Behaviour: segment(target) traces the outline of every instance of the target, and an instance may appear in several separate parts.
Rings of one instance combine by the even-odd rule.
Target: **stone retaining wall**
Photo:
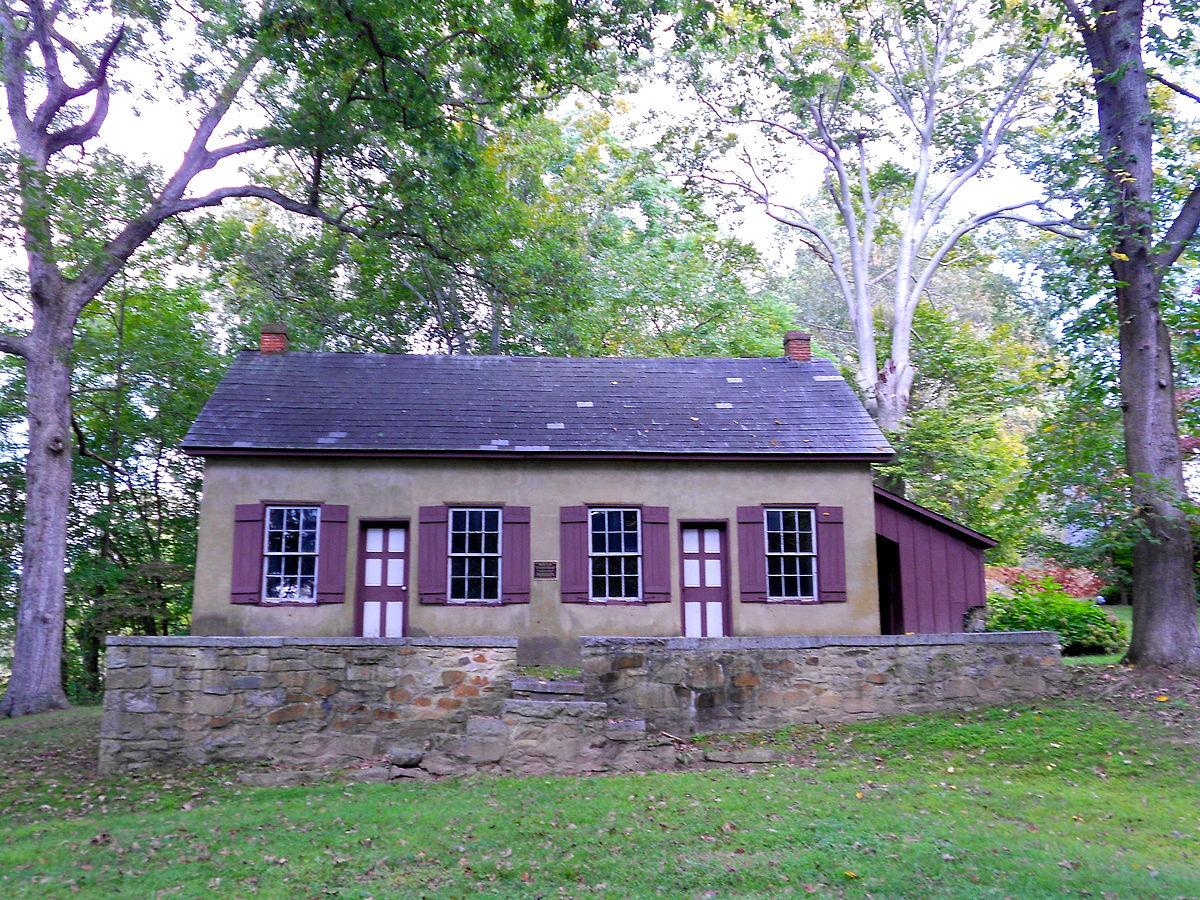
[[[266,762],[315,767],[383,756],[394,743],[423,744],[436,735],[461,732],[472,715],[496,715],[507,697],[516,659],[515,638],[327,639],[180,637],[109,637],[100,758],[101,771],[133,770],[165,764],[192,764],[227,761]]]
[[[671,738],[706,732],[755,731],[792,724],[821,723],[1033,700],[1055,690],[1063,675],[1056,635],[1047,633],[875,637],[791,637],[707,639],[657,638],[582,638],[585,702],[510,699],[518,641],[504,638],[320,639],[185,637],[164,638],[110,637],[100,763],[102,772],[213,762],[273,763],[303,769],[359,764],[373,777],[421,777],[462,772],[587,772],[670,767],[676,755]]]
[[[1054,691],[1063,675],[1057,636],[1049,632],[858,637],[851,636],[696,639],[672,638],[584,638],[581,643],[588,700],[606,703],[611,716],[645,718],[649,732],[664,731],[679,735],[708,732],[754,731],[794,724],[825,723],[1032,700]]]

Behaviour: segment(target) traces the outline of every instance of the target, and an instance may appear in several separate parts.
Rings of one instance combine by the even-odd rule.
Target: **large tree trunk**
[[[911,390],[916,371],[914,367],[906,361],[898,365],[894,358],[889,358],[880,372],[874,389],[876,400],[876,416],[879,427],[887,434],[892,434],[902,429],[911,399]]]
[[[1142,532],[1133,549],[1133,636],[1127,659],[1133,663],[1200,669],[1200,631],[1197,626],[1191,533],[1181,502],[1186,495],[1175,407],[1170,337],[1160,311],[1162,263],[1155,255],[1154,136],[1147,77],[1142,58],[1142,0],[1094,0],[1090,26],[1080,25],[1093,69],[1113,241],[1110,265],[1115,282],[1119,322],[1120,376],[1127,472],[1132,480],[1132,509]]]
[[[0,705],[0,716],[18,716],[67,706],[60,669],[64,616],[64,593],[67,513],[71,491],[70,370],[69,356],[73,345],[72,329],[46,316],[36,324],[29,337],[29,353],[26,359],[28,442],[21,592],[13,657],[22,663],[13,667],[12,676]]]
[[[1127,468],[1135,480],[1131,499],[1145,533],[1132,548],[1133,632],[1127,660],[1135,664],[1200,669],[1200,631],[1197,627],[1192,541],[1190,525],[1177,500],[1185,495],[1175,410],[1169,335],[1158,313],[1158,295],[1129,286],[1119,292],[1122,296],[1121,361],[1121,392],[1123,401]]]

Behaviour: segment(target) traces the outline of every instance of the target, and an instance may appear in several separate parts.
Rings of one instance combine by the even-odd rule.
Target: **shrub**
[[[1125,626],[1106,613],[1103,609],[1088,602],[1071,597],[1055,579],[1047,576],[1040,578],[1022,578],[1011,585],[1012,596],[990,595],[988,602],[987,632],[1048,630],[1058,632],[1065,655],[1113,653],[1122,650],[1129,642]]]

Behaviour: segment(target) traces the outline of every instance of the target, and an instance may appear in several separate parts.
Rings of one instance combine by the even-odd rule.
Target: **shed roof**
[[[982,533],[961,524],[947,517],[876,485],[874,491],[877,508],[880,503],[887,505],[911,518],[950,533],[967,544],[983,549],[989,549],[998,545],[998,541]]]
[[[184,449],[195,455],[287,453],[343,455],[422,455],[533,454],[563,456],[736,456],[880,460],[891,456],[892,448],[829,360],[795,361],[784,358],[574,358],[407,355],[293,352],[273,356],[246,350],[239,355],[184,439]]]

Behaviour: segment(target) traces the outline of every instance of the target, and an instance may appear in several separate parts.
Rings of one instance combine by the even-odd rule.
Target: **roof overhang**
[[[764,453],[745,452],[679,453],[589,450],[585,451],[521,451],[500,449],[493,451],[465,450],[334,450],[312,449],[200,447],[183,447],[184,454],[195,457],[235,457],[254,458],[271,457],[345,459],[485,459],[494,460],[498,458],[578,460],[627,460],[753,462],[823,462],[880,463],[889,461],[893,456],[891,452],[834,454]]]
[[[888,504],[910,515],[951,532],[964,539],[985,549],[989,549],[998,545],[998,541],[988,536],[876,485],[874,489],[876,501]]]

